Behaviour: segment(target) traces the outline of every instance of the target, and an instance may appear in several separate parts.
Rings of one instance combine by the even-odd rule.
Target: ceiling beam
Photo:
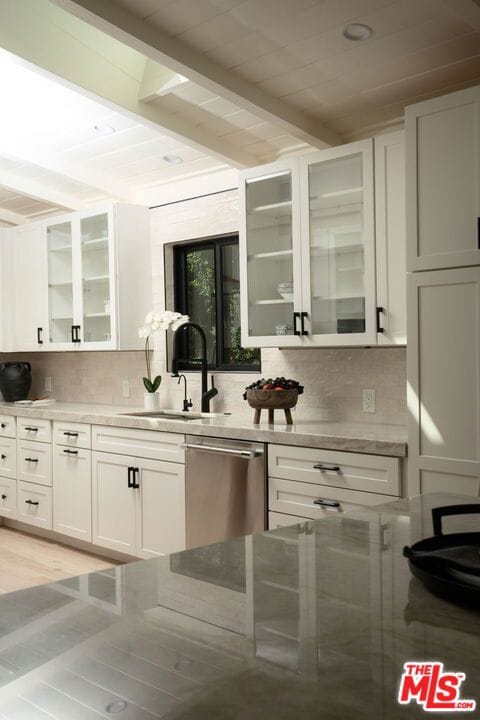
[[[274,123],[288,133],[308,144],[321,148],[341,144],[343,139],[319,121],[290,106],[282,100],[267,93],[254,84],[236,75],[201,53],[130,13],[111,0],[48,0],[66,11],[176,72],[266,121]]]
[[[76,198],[70,195],[54,189],[47,186],[41,182],[19,177],[14,172],[0,169],[0,186],[4,187],[17,193],[34,199],[43,201],[62,208],[75,210],[84,208],[84,204]]]
[[[139,101],[139,93],[142,77],[136,77],[137,67],[129,67],[141,60],[144,68],[144,60],[137,52],[132,60],[132,50],[109,36],[66,13],[47,0],[0,0],[0,46],[29,63],[32,68],[53,78],[112,109],[147,125],[162,133],[191,146],[234,167],[243,167],[257,164],[255,157],[225,140],[204,130],[193,122],[165,110],[160,105]]]
[[[30,220],[22,215],[18,213],[8,210],[9,209],[0,208],[0,220],[16,226],[24,224]]]
[[[156,99],[161,96],[165,95],[186,82],[189,82],[187,78],[166,68],[146,57],[145,67],[139,94],[139,100],[146,102]]]

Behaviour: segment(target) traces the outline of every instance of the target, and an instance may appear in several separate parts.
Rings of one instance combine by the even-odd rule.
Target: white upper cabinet
[[[27,351],[40,350],[44,347],[46,335],[46,296],[45,292],[46,282],[44,262],[45,252],[44,236],[45,228],[44,223],[34,223],[7,230],[4,245],[4,265],[3,269],[4,289],[4,316],[6,349],[14,351]]]
[[[242,293],[242,342],[244,346],[256,347],[277,346],[281,340],[282,346],[301,345],[301,337],[296,334],[302,304],[301,251],[299,224],[299,182],[298,161],[296,159],[252,169],[243,174],[243,191],[241,195],[241,218],[240,265],[242,270],[241,285],[248,290]]]
[[[7,269],[11,268],[11,279],[7,280],[9,296],[12,301],[7,312],[6,327],[10,350],[126,350],[141,349],[136,330],[152,303],[149,210],[139,206],[111,204],[102,208],[63,215],[39,224],[27,225],[7,231],[4,277]]]
[[[406,109],[407,214],[408,224],[407,269],[411,271],[448,268],[480,264],[480,87],[477,87],[413,105]]]
[[[301,227],[303,274],[302,331],[306,340],[316,345],[368,345],[376,343],[375,295],[374,185],[373,180],[373,140],[367,140],[335,148],[301,158]]]
[[[404,344],[406,340],[405,323],[405,269],[403,136],[400,132],[378,138],[361,141],[243,172],[240,177],[241,217],[240,250],[242,254],[242,342],[245,347],[332,346],[391,344]],[[379,252],[375,252],[375,224],[378,228]],[[375,192],[380,202],[375,210]],[[376,283],[379,287],[379,302],[376,295]],[[377,152],[381,158],[373,162]]]

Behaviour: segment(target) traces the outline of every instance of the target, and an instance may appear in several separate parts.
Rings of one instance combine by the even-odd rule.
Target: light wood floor
[[[0,527],[0,594],[11,592],[41,584],[54,582],[69,577],[97,571],[119,564],[117,561],[103,558],[74,548],[65,546],[53,541],[29,535],[10,528]]]

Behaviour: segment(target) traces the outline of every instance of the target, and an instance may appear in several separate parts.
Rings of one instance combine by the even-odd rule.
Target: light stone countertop
[[[341,451],[400,457],[407,456],[407,431],[404,425],[315,421],[311,420],[296,420],[292,426],[281,423],[269,426],[267,422],[256,425],[244,418],[228,415],[193,420],[171,419],[152,419],[143,417],[129,417],[124,413],[144,412],[144,409],[128,406],[101,404],[57,402],[51,405],[33,408],[21,407],[8,403],[0,403],[0,414],[65,421],[153,430],[223,438],[228,438]]]
[[[429,715],[415,702],[399,706],[397,694],[404,663],[441,661],[447,672],[465,673],[460,697],[480,701],[480,615],[477,608],[467,609],[433,595],[411,573],[402,547],[432,534],[432,507],[471,502],[467,496],[426,495],[349,513],[334,513],[327,518],[154,559],[136,562],[91,574],[0,596],[0,718],[7,720],[99,720],[110,717],[122,720],[308,720],[419,720]],[[464,515],[450,519],[459,533],[476,528]],[[478,713],[442,712],[442,718],[478,717]]]

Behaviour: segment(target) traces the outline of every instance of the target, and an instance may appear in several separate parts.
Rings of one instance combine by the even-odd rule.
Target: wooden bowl
[[[252,408],[259,409],[289,409],[296,406],[298,399],[298,389],[278,390],[247,389],[246,393],[247,397],[247,401]]]

